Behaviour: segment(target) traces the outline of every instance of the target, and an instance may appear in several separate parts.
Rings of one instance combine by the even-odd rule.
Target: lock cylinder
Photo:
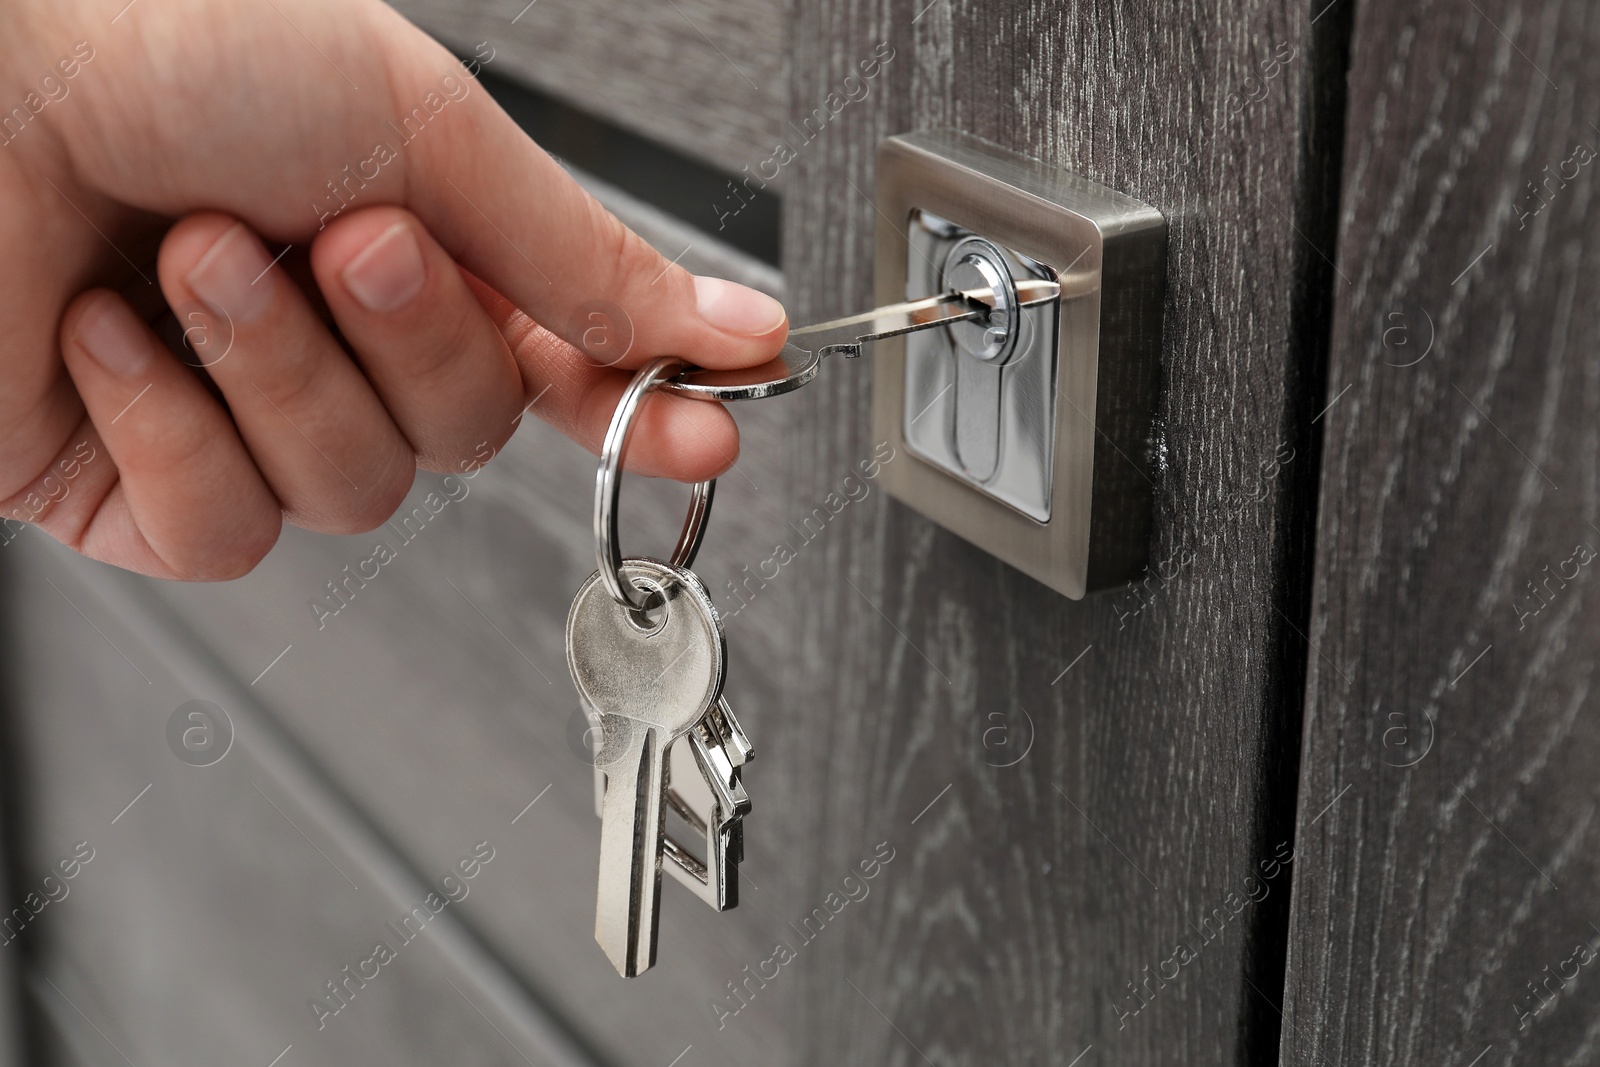
[[[953,322],[947,327],[957,347],[977,360],[997,367],[1007,365],[1017,353],[1019,303],[1015,281],[1000,251],[992,242],[977,236],[968,236],[957,242],[947,254],[943,270],[943,288],[948,291],[988,290],[993,297],[984,320]]]

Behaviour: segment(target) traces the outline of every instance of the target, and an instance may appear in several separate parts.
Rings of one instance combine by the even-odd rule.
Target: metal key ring
[[[620,577],[623,558],[618,539],[618,503],[620,491],[622,458],[630,439],[636,415],[646,395],[688,365],[671,357],[659,357],[638,371],[619,401],[602,445],[596,483],[594,522],[598,571],[611,597],[636,612],[643,612],[651,606],[652,595]],[[695,484],[686,520],[669,562],[673,567],[684,568],[691,566],[700,546],[714,495],[715,478]]]

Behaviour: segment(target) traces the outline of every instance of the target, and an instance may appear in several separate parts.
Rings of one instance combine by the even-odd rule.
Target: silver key
[[[669,750],[669,784],[665,803],[702,844],[698,850],[667,831],[662,835],[663,869],[699,898],[719,912],[738,906],[738,865],[742,860],[742,821],[752,807],[742,784],[740,769],[754,757],[754,750],[723,697],[695,727],[678,739]],[[606,775],[597,767],[594,772],[594,804],[596,817],[602,817]]]
[[[953,291],[912,301],[879,307],[868,312],[790,330],[789,343],[776,359],[751,369],[713,370],[689,366],[661,384],[660,388],[686,397],[723,402],[774,397],[796,390],[817,377],[823,358],[836,353],[850,359],[861,356],[864,345],[902,335],[972,321],[988,323],[998,301],[993,288],[977,288],[963,291]],[[1099,289],[1098,276],[1092,282],[1077,280],[1067,284],[1041,279],[1019,279],[1014,283],[1018,309],[1076,297]]]
[[[685,795],[689,787],[668,789],[667,803],[702,841],[703,860],[669,834],[663,841],[667,872],[699,898],[719,912],[738,905],[738,866],[743,857],[742,821],[752,808],[741,780],[741,768],[754,754],[724,699],[678,742],[678,751],[690,754],[704,789],[698,792],[709,801],[703,814]]]
[[[607,774],[602,816],[596,939],[623,977],[635,977],[655,963],[661,874],[664,803],[670,779],[666,755],[672,742],[692,730],[718,701],[725,675],[725,645],[720,621],[707,591],[692,572],[643,558],[623,561],[622,579],[658,596],[658,605],[643,618],[610,597],[598,573],[586,581],[574,600],[567,623],[566,640],[569,668],[582,700],[601,720],[602,742],[595,766]]]
[[[864,344],[964,321],[986,322],[1000,303],[998,282],[995,289],[981,288],[949,292],[913,301],[888,305],[860,314],[794,329],[789,334],[791,341],[802,347],[814,343],[822,355],[839,354],[847,358],[859,358]],[[1059,282],[1040,279],[1024,279],[1013,283],[1020,308],[1063,298],[1063,288]]]

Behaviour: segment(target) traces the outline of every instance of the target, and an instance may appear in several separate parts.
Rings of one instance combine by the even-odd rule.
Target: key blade
[[[859,357],[863,344],[950,323],[978,319],[990,314],[994,304],[993,290],[986,288],[954,291],[917,300],[881,307],[864,313],[790,330],[791,343],[797,338],[816,339],[822,342],[817,348],[822,355],[839,354],[849,358]],[[1062,293],[1060,283],[1041,279],[1024,279],[1016,282],[1020,307],[1029,307],[1058,299]],[[848,339],[829,340],[836,333]]]
[[[965,320],[980,319],[992,313],[994,298],[992,289],[981,288],[942,294],[790,330],[789,342],[779,357],[758,367],[729,370],[711,370],[690,366],[662,385],[663,390],[694,399],[723,402],[780,396],[798,389],[817,377],[824,357],[835,354],[850,358],[860,357],[863,346],[871,342]],[[1097,293],[1100,275],[1098,268],[1063,276],[1063,281],[1029,278],[1016,281],[1020,307],[1027,308]]]
[[[660,852],[665,784],[665,750],[659,729],[640,726],[619,746],[622,750],[607,771],[601,814],[600,862],[595,931],[596,940],[622,977],[632,978],[653,966],[656,957],[661,875]]]

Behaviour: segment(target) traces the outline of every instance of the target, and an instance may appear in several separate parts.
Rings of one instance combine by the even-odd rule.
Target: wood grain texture
[[[900,852],[887,878],[887,916],[829,944],[806,978],[803,1061],[898,1064],[1253,1063],[1276,1048],[1276,1015],[1255,1008],[1265,942],[1277,941],[1289,877],[1249,881],[1286,841],[1282,762],[1292,762],[1302,679],[1293,631],[1294,591],[1310,416],[1302,386],[1319,361],[1316,295],[1327,266],[1313,246],[1330,243],[1325,180],[1306,160],[1324,158],[1328,98],[1318,85],[1325,46],[1304,3],[813,2],[797,6],[795,108],[802,113],[836,89],[880,41],[896,49],[886,76],[802,152],[786,195],[788,232],[808,235],[787,261],[793,307],[803,319],[863,309],[871,291],[872,149],[884,134],[944,124],[1060,165],[1160,208],[1172,225],[1157,439],[1117,445],[1157,450],[1155,535],[1149,584],[1070,603],[897,505],[876,506],[808,549],[794,579],[809,588],[800,659],[818,667],[804,700],[820,727],[809,736],[827,820],[812,896],[821,895],[867,843],[888,839]],[[801,398],[807,496],[818,497],[874,446],[867,438],[868,367],[847,367],[827,375]],[[1198,957],[1162,979],[1157,971],[1182,939]]]
[[[787,116],[785,5],[781,0],[592,0],[530,3],[507,0],[399,0],[394,6],[425,29],[466,55],[482,40],[497,49],[492,68],[693,157],[712,163],[734,175],[747,165],[753,170],[773,152],[773,138]]]
[[[34,894],[27,923],[7,930],[9,952],[25,972],[31,1005],[44,1024],[35,1054],[59,1043],[73,1051],[62,1063],[268,1062],[293,1047],[299,1062],[428,1061],[503,1066],[533,1058],[552,1067],[586,1067],[595,1062],[515,984],[457,920],[459,910],[513,876],[504,860],[526,846],[487,820],[455,825],[440,863],[412,871],[262,713],[247,679],[228,677],[180,622],[164,615],[141,581],[71,555],[35,533],[9,546],[5,563],[15,579],[3,622],[18,659],[30,664],[15,690],[19,712],[8,725],[11,786],[26,835],[19,853]],[[198,698],[223,709],[202,726],[219,739],[214,762],[194,766],[171,736],[172,716]],[[482,860],[463,878],[461,857]]]
[[[1600,147],[1596,121],[1600,19],[1591,3],[1480,2],[1473,6],[1361,4],[1354,37],[1339,261],[1342,273],[1331,359],[1308,698],[1282,1063],[1289,1064],[1583,1064],[1600,1058],[1600,1011],[1593,965],[1568,964],[1580,945],[1600,945],[1594,899],[1599,727],[1595,724],[1596,575],[1573,559],[1578,545],[1600,549],[1596,465],[1600,450],[1600,322],[1593,283],[1600,226],[1594,164],[1571,163],[1575,146]]]

